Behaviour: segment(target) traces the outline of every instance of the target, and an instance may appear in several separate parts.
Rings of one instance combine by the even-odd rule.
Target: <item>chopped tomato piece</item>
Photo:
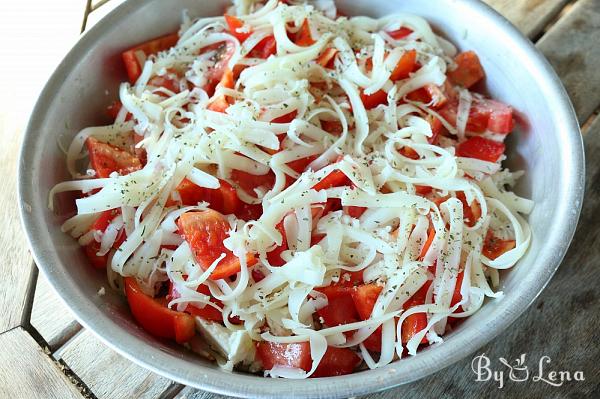
[[[153,298],[145,294],[140,288],[134,277],[125,277],[124,281],[125,285],[125,291],[130,308],[133,315],[137,322],[147,331],[151,334],[158,337],[173,339],[179,343],[184,343],[190,340],[195,334],[195,323],[192,316],[186,313],[174,311],[166,307],[166,298],[159,300]]]
[[[387,93],[382,90],[380,90],[370,95],[367,95],[361,90],[360,96],[364,106],[368,110],[372,109],[382,104],[387,104]]]
[[[487,128],[489,131],[500,134],[509,134],[513,129],[514,125],[512,115],[513,112],[511,107],[497,101],[491,100],[486,100],[481,102],[476,102],[470,113],[467,129],[468,128],[472,127],[474,132],[482,132]]]
[[[334,170],[328,175],[316,184],[313,189],[318,191],[328,189],[334,187],[339,187],[344,186],[352,184],[350,180],[341,170]]]
[[[514,129],[513,110],[511,107],[498,101],[487,100],[486,105],[490,111],[490,114],[488,122],[487,129],[492,132],[502,134],[509,134]]]
[[[232,35],[238,39],[242,43],[252,34],[252,30],[247,28],[247,31],[244,31],[244,22],[237,17],[226,14],[225,13],[224,17],[227,24]]]
[[[214,66],[207,71],[205,75],[208,83],[203,87],[210,97],[212,96],[217,85],[222,80],[223,76],[228,68],[228,64],[235,51],[235,46],[230,42],[220,42],[201,49],[200,54],[209,52],[214,50],[215,54],[211,58],[214,62]]]
[[[125,175],[138,170],[142,168],[142,164],[138,158],[130,153],[115,146],[98,141],[95,137],[90,137],[86,140],[86,144],[89,154],[91,167],[96,171],[98,177],[103,178],[109,177],[112,172],[117,172],[121,175]]]
[[[253,279],[255,282],[259,282],[265,278],[265,276],[263,272],[255,268],[253,268],[251,272],[251,275]]]
[[[328,48],[318,57],[317,61],[317,65],[318,64],[325,68],[332,69],[334,65],[335,56],[336,56],[339,51],[335,48]]]
[[[287,163],[287,166],[291,168],[293,170],[299,173],[303,173],[307,168],[310,163],[314,161],[317,157],[316,154],[315,156],[311,156],[303,158],[298,159],[294,161]]]
[[[431,84],[427,84],[427,85],[414,91],[409,93],[406,97],[410,100],[428,104],[431,104],[431,108],[437,109],[445,105],[448,100],[441,88],[435,85]]]
[[[209,278],[213,280],[221,279],[235,275],[241,270],[240,261],[232,252],[225,247],[223,243],[224,239],[228,237],[228,231],[231,229],[229,224],[222,214],[213,210],[208,210],[200,212],[187,212],[181,215],[177,223],[181,235],[188,243],[195,259],[204,270],[208,269],[211,265],[222,253],[226,255],[211,274]],[[257,261],[253,254],[248,254],[246,260],[248,266],[254,265]]]
[[[464,277],[464,270],[459,272],[457,276],[457,278],[450,306],[454,306],[462,300],[461,289],[462,284]]]
[[[465,224],[470,227],[473,227],[481,217],[481,209],[480,205],[478,201],[474,199],[470,206],[467,202],[466,197],[463,192],[457,192],[456,197],[462,202],[463,206],[463,216],[465,220]]]
[[[340,136],[343,132],[343,127],[341,123],[342,122],[336,121],[320,120],[321,126],[321,128],[325,131],[331,134],[336,136]]]
[[[361,319],[364,320],[370,318],[374,305],[383,288],[380,286],[373,284],[365,284],[367,285],[356,286],[352,289],[351,293],[354,304]],[[381,343],[382,329],[380,325],[363,343],[363,344],[367,350],[374,352],[381,352]]]
[[[478,201],[474,199],[470,205],[466,202],[466,197],[463,192],[457,192],[455,197],[462,202],[463,208],[463,216],[466,226],[473,227],[481,217],[481,207]],[[435,205],[439,206],[451,197],[448,196],[433,199]]]
[[[315,43],[314,39],[312,37],[309,23],[307,18],[305,19],[299,31],[296,33],[295,42],[298,46],[302,46],[304,47],[309,46]]]
[[[505,150],[505,145],[502,143],[481,137],[474,136],[459,144],[456,150],[456,155],[460,157],[474,158],[490,162],[497,162]]]
[[[92,229],[97,231],[104,232],[107,228],[113,219],[120,214],[120,209],[111,209],[113,210],[108,210],[101,213],[100,217],[96,220],[92,226]]]
[[[420,313],[416,313],[409,316],[402,322],[402,342],[406,343],[415,335],[427,327],[427,314],[422,312]],[[423,305],[425,302],[427,292],[432,281],[427,281],[416,293],[403,304],[403,309],[407,310],[414,306]],[[420,343],[427,343],[427,339],[424,337]]]
[[[464,270],[461,270],[457,276],[457,279],[450,306],[454,306],[462,300],[461,288],[464,277]],[[462,318],[448,317],[448,324],[454,325],[458,322],[462,320]],[[460,305],[453,313],[460,313],[465,310]]]
[[[379,352],[381,351],[382,341],[382,327],[380,326],[368,337],[363,341],[363,345],[364,345],[366,349],[372,352]]]
[[[226,96],[222,95],[217,98],[217,99],[213,101],[208,105],[207,109],[217,112],[224,113],[230,105],[226,98]]]
[[[238,218],[244,220],[244,221],[257,220],[259,219],[263,212],[262,204],[251,204],[241,203],[241,206],[235,214]]]
[[[506,252],[515,248],[516,244],[516,240],[503,240],[495,236],[491,230],[487,232],[482,251],[482,254],[488,258],[488,259],[493,260],[497,258]]]
[[[310,353],[310,345],[308,342],[281,344],[263,341],[257,344],[257,355],[261,361],[264,369],[266,370],[270,370],[275,366],[281,366],[301,369],[308,371],[311,369],[312,361]]]
[[[354,206],[347,206],[345,207],[344,208],[345,212],[350,216],[357,219],[361,217],[367,209],[366,207]]]
[[[436,232],[434,228],[430,227],[428,230],[428,234],[426,242],[425,242],[419,255],[419,260],[422,260],[426,254],[430,247],[435,237]]]
[[[274,35],[270,35],[263,39],[253,48],[249,54],[249,57],[253,57],[257,58],[266,59],[270,56],[276,54],[277,43]]]
[[[153,86],[159,88],[163,88],[168,90],[174,93],[178,93],[181,91],[181,87],[180,80],[174,72],[169,72],[162,76],[155,76],[150,79],[148,83],[149,86]],[[166,94],[160,92],[160,91],[156,93],[162,96],[166,96]]]
[[[355,305],[358,312],[362,320],[370,318],[374,306],[376,301],[380,294],[383,288],[381,286],[374,284],[365,284],[365,285],[354,287],[351,294]]]
[[[488,99],[480,100],[476,99],[473,103],[470,110],[466,128],[467,131],[475,133],[482,133],[488,130],[494,133],[503,134],[508,134],[514,129],[513,113],[513,109],[507,105],[497,101]],[[452,125],[456,126],[458,103],[457,101],[451,101],[439,110],[440,115]]]
[[[373,68],[373,62],[372,57],[370,57],[366,59],[365,64],[365,68],[367,72],[371,72]]]
[[[281,257],[282,252],[288,250],[287,238],[283,224],[283,220],[276,225],[276,229],[279,231],[282,236],[282,244],[271,251],[267,255],[267,259],[272,266],[282,266],[286,263]]]
[[[351,293],[352,288],[348,287],[336,285],[317,289],[319,291],[325,294],[328,299],[328,305],[316,312],[323,320],[324,324],[330,327],[356,322],[360,320],[359,316],[354,304]]]
[[[253,189],[260,187],[269,191],[273,186],[275,182],[275,174],[271,171],[264,175],[253,175],[249,173],[234,169],[231,172],[230,178],[242,189],[248,194],[256,198],[256,194]]]
[[[310,246],[313,246],[318,244],[327,236],[324,234],[313,234],[311,237],[311,241]]]
[[[105,232],[109,225],[113,220],[116,217],[121,214],[120,209],[113,209],[102,212],[100,216],[94,223],[91,228],[91,230],[96,230],[100,232]],[[125,240],[127,238],[124,229],[125,228],[121,228],[118,233],[112,246],[112,248],[118,248]],[[97,247],[92,243],[85,247],[90,247],[89,251],[88,256],[91,260],[95,260],[92,258],[105,258],[105,256],[99,257],[95,255],[99,250],[100,248],[99,244]],[[92,248],[89,246],[93,246],[95,250],[92,257]]]
[[[353,288],[352,293],[352,297],[356,308],[362,320],[370,318],[372,312],[376,301],[383,288],[375,284],[367,284],[359,286]],[[366,349],[375,352],[380,352],[381,348],[381,341],[382,329],[380,325],[363,343]]]
[[[116,100],[106,108],[106,115],[113,121],[116,119],[122,107],[122,103],[120,101]]]
[[[223,316],[221,312],[215,308],[209,305],[205,305],[202,309],[194,303],[190,303],[185,307],[184,311],[194,316],[200,317],[206,320],[221,322],[223,321]],[[209,287],[204,284],[202,284],[197,287],[196,291],[203,294],[211,297],[210,301],[220,306],[223,304],[218,300],[212,297]],[[180,294],[175,288],[172,282],[169,282],[169,294],[167,298],[170,301],[179,298]],[[183,279],[187,279],[185,275]]]
[[[424,196],[432,192],[433,190],[433,188],[429,186],[417,185],[415,185],[416,194],[423,196]]]
[[[276,118],[271,121],[271,123],[289,123],[293,121],[296,117],[297,115],[297,111],[294,111]]]
[[[282,244],[267,253],[267,258],[269,262],[272,266],[283,266],[286,262],[281,258],[281,254],[285,251],[289,249],[287,242],[287,238],[286,233],[284,227],[284,223],[282,219],[276,226],[276,228],[282,236]],[[319,207],[315,207],[311,209],[311,212],[314,226],[317,223],[322,214],[322,209]]]
[[[100,242],[93,239],[90,243],[83,247],[86,255],[92,266],[97,269],[105,269],[107,265],[108,259],[108,255],[98,256],[97,254],[100,249]]]
[[[224,95],[220,95],[217,99],[212,101],[208,106],[208,109],[212,110],[212,111],[224,113],[230,104],[228,98]],[[234,87],[233,72],[228,68],[226,68],[221,79],[220,83],[220,87],[232,89]]]
[[[337,198],[328,198],[324,208],[322,214],[325,215],[331,212],[336,212],[334,211],[342,210],[343,208],[341,204],[341,199]]]
[[[438,136],[443,132],[444,128],[443,124],[442,123],[438,118],[431,115],[428,115],[426,119],[429,123],[431,127],[432,133],[432,137],[428,138],[428,142],[431,144],[435,144],[437,141]]]
[[[455,61],[457,64],[457,68],[448,72],[447,75],[449,79],[453,84],[462,86],[468,89],[480,81],[485,77],[485,73],[478,57],[476,53],[472,51],[468,51],[459,54],[455,57]]]
[[[396,40],[400,40],[408,36],[414,32],[410,29],[406,27],[400,27],[402,28],[393,31],[387,32],[392,38]]]
[[[408,147],[404,147],[400,148],[399,153],[405,157],[406,157],[413,160],[419,160],[420,158],[419,154],[412,148]]]
[[[310,345],[308,342],[281,344],[263,341],[257,344],[257,354],[262,363],[265,370],[271,370],[275,366],[295,368],[302,369],[308,372],[311,368],[312,364],[312,359],[310,353]],[[328,347],[326,352],[313,375],[315,377],[323,377],[347,374],[351,373],[360,362],[360,358],[355,353],[348,349],[344,348],[340,348]]]
[[[144,60],[149,56],[168,49],[176,44],[179,38],[177,33],[173,33],[154,39],[130,49],[122,53],[122,56],[130,83],[135,83],[141,74]]]
[[[340,280],[335,284],[339,286],[352,287],[361,285],[364,283],[363,278],[363,270],[355,272],[351,272],[342,270],[340,277]]]
[[[284,133],[283,134],[279,134],[277,135],[279,142],[279,147],[276,149],[267,148],[262,146],[259,146],[260,149],[270,155],[274,155],[282,150],[282,144],[285,139],[288,135]]]
[[[145,149],[141,147],[140,148],[136,147],[134,149],[134,153],[139,159],[142,165],[146,165],[147,161],[147,153]],[[133,137],[134,143],[137,147],[137,144],[141,142],[144,138],[144,136],[133,133]],[[128,117],[125,119],[131,118],[131,114],[128,114]]]
[[[416,63],[417,52],[413,49],[408,51],[404,53],[390,77],[391,81],[396,81],[408,78],[410,73],[414,71]]]
[[[346,348],[338,348],[329,346],[324,356],[311,377],[329,377],[349,374],[353,372],[356,367],[360,364],[361,360],[357,354],[351,350]]]
[[[226,181],[219,179],[220,187],[216,189],[211,189],[198,186],[186,178],[177,186],[176,190],[181,198],[180,204],[185,206],[196,205],[200,202],[205,201],[209,203],[210,208],[224,214],[231,214],[236,212],[240,206],[240,202],[235,189]],[[169,199],[166,206],[171,206],[177,202]]]
[[[432,107],[437,109],[443,106],[447,103],[448,99],[441,87],[431,84],[425,85],[425,90],[427,91],[431,99],[432,103]]]
[[[431,97],[427,90],[424,88],[420,88],[418,89],[413,91],[407,94],[407,96],[406,96],[409,100],[423,103],[427,104],[431,102]]]

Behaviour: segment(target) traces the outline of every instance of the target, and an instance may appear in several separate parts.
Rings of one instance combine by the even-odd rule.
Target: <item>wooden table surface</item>
[[[541,381],[514,382],[504,375],[504,386],[500,389],[495,381],[475,381],[470,357],[418,382],[374,395],[367,398],[488,397],[497,396],[539,398],[600,398],[600,270],[597,264],[600,260],[600,119],[600,0],[486,0],[490,4],[514,23],[548,58],[563,81],[572,99],[581,123],[587,157],[587,175],[586,198],[577,232],[563,264],[549,285],[529,309],[503,334],[474,355],[485,353],[497,370],[503,370],[497,360],[502,356],[511,362],[525,352],[533,374],[538,374],[538,361],[547,355],[552,362],[543,366],[545,375],[551,370],[583,373],[585,381],[568,381],[557,387]],[[82,328],[56,296],[34,265],[20,226],[16,201],[16,157],[27,114],[15,116],[3,108],[0,117],[1,148],[0,175],[3,179],[3,188],[0,193],[0,210],[4,226],[0,233],[0,309],[4,310],[0,323],[0,398],[79,398],[86,397],[109,398],[222,398],[215,395],[180,385],[137,366],[105,346],[88,331]],[[120,0],[82,1],[76,13],[86,14],[88,28]],[[43,9],[31,7],[30,13],[43,13]],[[41,39],[44,34],[53,35],[53,31],[37,32]],[[73,26],[73,41],[77,29]],[[71,22],[79,25],[81,19]]]

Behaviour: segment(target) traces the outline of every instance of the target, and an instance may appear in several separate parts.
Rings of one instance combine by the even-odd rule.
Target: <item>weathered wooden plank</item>
[[[90,389],[98,399],[134,398],[155,398],[167,391],[171,390],[174,383],[167,379],[150,372],[126,359],[107,347],[102,343],[87,330],[83,330],[56,353],[70,368]]]
[[[70,311],[59,298],[53,290],[44,276],[41,273],[38,277],[31,316],[30,323],[40,334],[49,345],[51,350],[53,351],[65,343],[70,338],[81,329],[81,327]]]
[[[549,23],[559,14],[562,9],[570,0],[521,0],[517,1],[511,0],[483,0],[508,19],[522,32],[530,38],[534,38],[538,36]]]
[[[537,45],[549,60],[562,80],[572,100],[581,123],[585,122],[589,117],[600,105],[600,76],[598,66],[600,62],[600,6],[600,0],[579,0],[572,9],[551,28],[540,40]]]
[[[20,325],[25,311],[27,294],[32,284],[32,277],[33,273],[32,260],[28,250],[26,241],[20,225],[17,203],[16,186],[16,170],[20,141],[14,138],[20,137],[19,129],[10,122],[8,114],[0,112],[0,140],[3,144],[0,148],[0,174],[3,180],[3,188],[0,192],[0,218],[3,222],[3,227],[0,231],[0,282],[0,308],[3,312],[3,317],[0,318],[0,333]]]
[[[39,398],[58,399],[79,398],[83,397],[79,391],[61,371],[58,365],[48,356],[31,336],[23,329],[18,327],[0,335],[0,383],[0,398]]]

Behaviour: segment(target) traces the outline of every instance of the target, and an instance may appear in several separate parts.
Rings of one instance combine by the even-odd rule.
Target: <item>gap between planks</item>
[[[28,305],[31,292],[34,287],[35,279],[35,272],[31,265],[32,263],[24,233],[20,222],[17,197],[15,189],[17,185],[17,156],[19,152],[21,129],[16,125],[8,113],[0,112],[0,139],[3,145],[0,149],[0,174],[3,178],[3,189],[0,193],[0,218],[3,222],[3,228],[0,232],[0,270],[2,277],[0,281],[0,307],[3,313],[0,319],[0,332],[7,331],[22,324],[27,317],[30,309]]]
[[[32,259],[29,266],[31,271],[30,278],[27,287],[27,291],[25,299],[21,321],[21,325],[25,327],[30,326],[31,314],[32,314],[34,298],[37,286],[39,271],[33,261]]]
[[[545,55],[560,77],[572,101],[578,117],[582,124],[589,118],[600,105],[600,79],[598,67],[600,63],[600,6],[600,0],[578,0],[565,14],[538,42],[536,46]]]
[[[578,0],[567,0],[564,5],[560,8],[556,9],[554,15],[549,15],[547,24],[538,32],[534,32],[529,36],[533,43],[538,41],[557,23],[571,10],[574,5]]]
[[[38,343],[23,327],[17,327],[0,335],[0,345],[3,349],[0,353],[0,397],[23,398],[40,397],[53,399],[64,398],[94,398],[82,382],[70,373],[67,366],[56,361],[49,355],[49,351]]]
[[[31,314],[30,323],[46,341],[53,352],[64,345],[82,328],[76,320],[68,308],[54,291],[43,274],[39,274],[37,280],[37,284],[33,298],[33,308]]]
[[[522,32],[530,38],[534,38],[540,34],[553,20],[569,2],[569,0],[495,0],[484,0],[487,4],[491,6],[508,19]]]
[[[141,367],[120,355],[105,345],[89,331],[84,329],[77,334],[55,353],[56,358],[64,361],[81,380],[85,382],[98,399],[115,399],[135,397],[151,399],[159,397],[172,398],[184,387]]]

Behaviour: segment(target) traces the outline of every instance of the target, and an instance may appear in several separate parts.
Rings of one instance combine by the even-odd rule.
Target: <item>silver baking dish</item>
[[[19,198],[23,223],[37,265],[80,322],[109,346],[133,361],[159,374],[184,384],[210,391],[237,396],[259,397],[349,397],[386,389],[413,381],[443,369],[470,354],[504,331],[533,301],[551,278],[564,256],[576,227],[583,196],[584,178],[584,155],[578,123],[569,100],[556,74],[535,47],[506,20],[478,0],[339,0],[338,5],[345,14],[380,16],[395,12],[414,13],[427,18],[439,32],[463,49],[475,49],[480,56],[487,72],[487,88],[494,97],[511,104],[518,110],[518,130],[509,140],[509,166],[528,172],[516,191],[534,200],[537,206],[529,218],[533,233],[532,244],[527,254],[515,268],[502,275],[503,299],[486,302],[483,309],[445,337],[445,342],[382,368],[351,375],[306,381],[273,379],[241,373],[228,373],[177,346],[153,339],[134,322],[122,295],[107,289],[106,295],[100,297],[97,290],[107,285],[105,274],[91,268],[76,242],[60,230],[60,224],[73,209],[72,198],[64,196],[55,214],[47,210],[48,192],[55,184],[68,178],[64,156],[56,142],[68,143],[80,128],[101,123],[104,108],[117,96],[118,83],[126,79],[120,58],[121,51],[133,45],[177,29],[183,8],[195,16],[222,15],[226,1],[178,0],[129,0],[112,12],[82,37],[53,74],[40,96],[27,128],[19,163]]]

